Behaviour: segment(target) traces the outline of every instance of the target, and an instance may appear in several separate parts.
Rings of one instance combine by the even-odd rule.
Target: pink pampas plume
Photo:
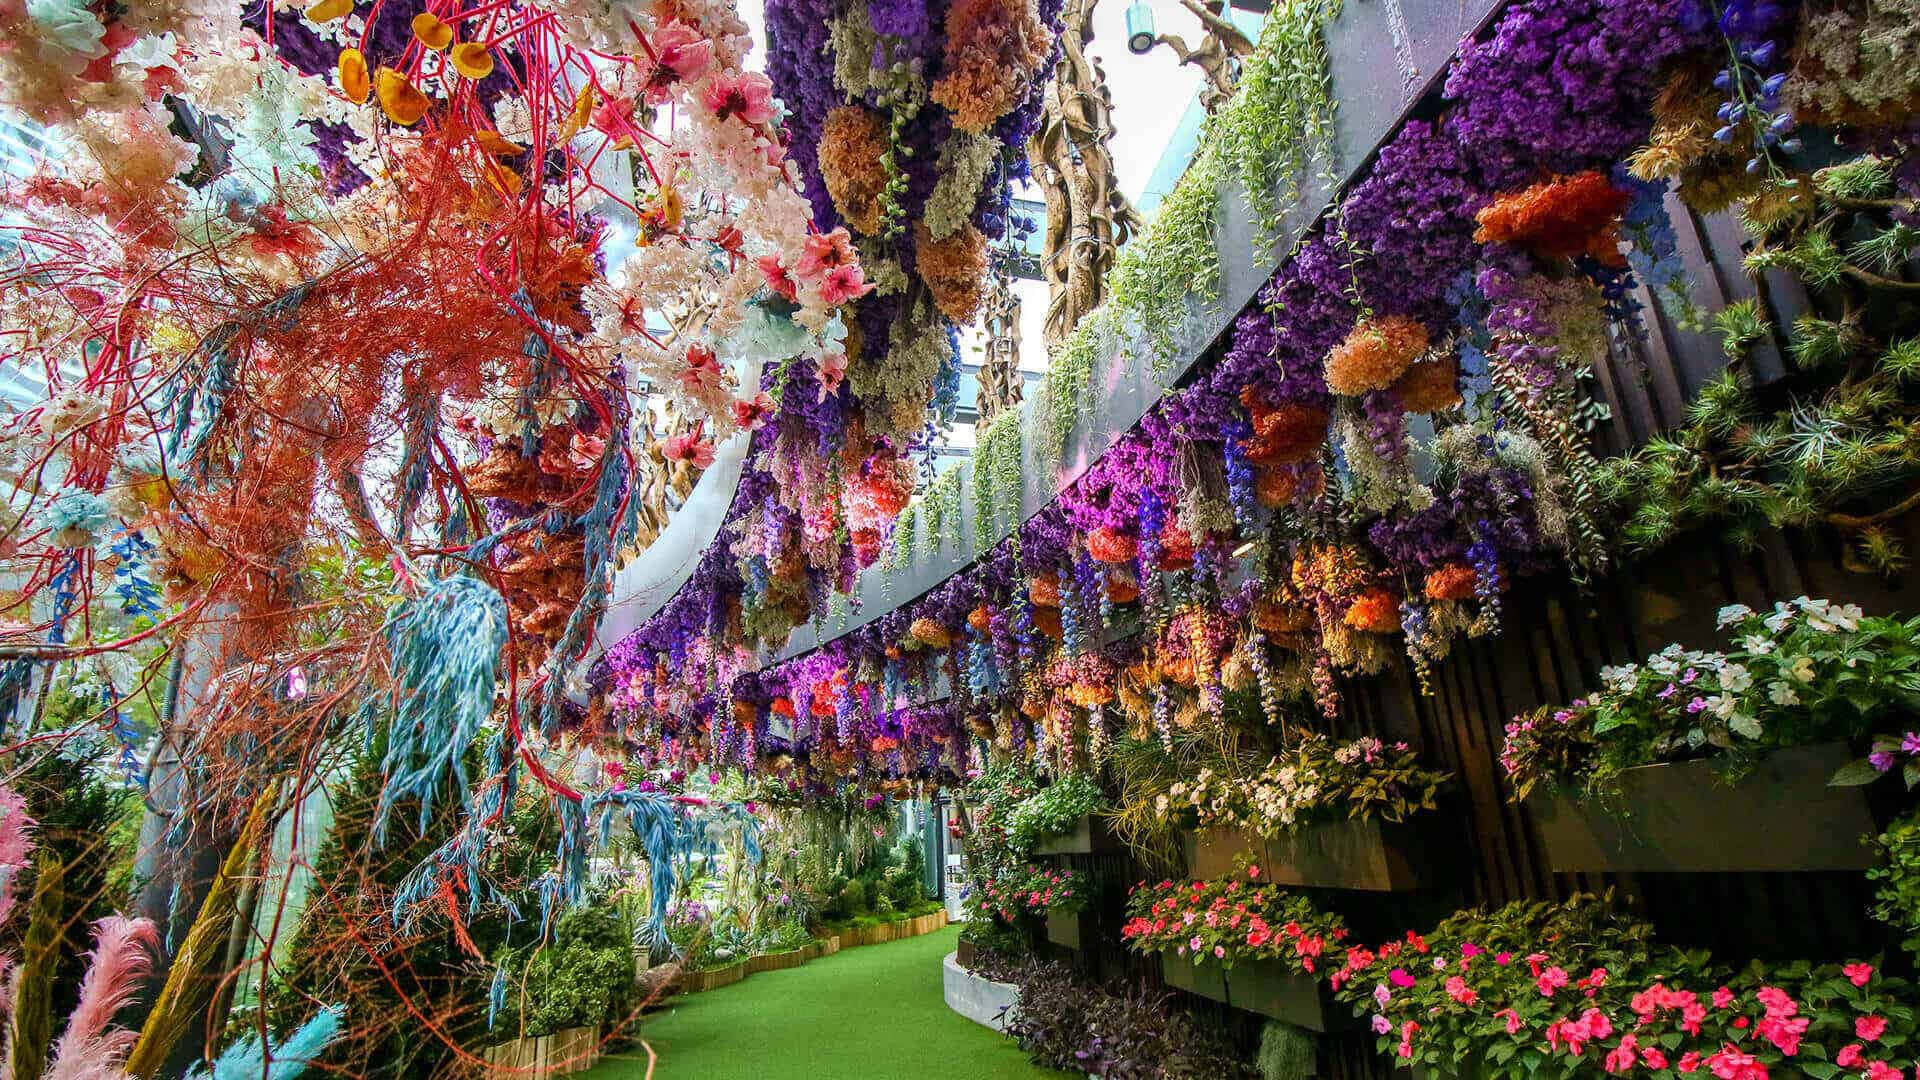
[[[150,919],[112,916],[99,920],[94,927],[95,944],[76,1008],[56,1046],[44,1080],[124,1080],[123,1061],[137,1039],[137,1032],[113,1024],[114,1016],[133,999],[151,970],[158,932]]]
[[[28,864],[33,848],[33,843],[30,831],[35,822],[27,815],[25,797],[7,786],[0,786],[0,924],[5,921],[17,904],[12,886],[18,872]]]

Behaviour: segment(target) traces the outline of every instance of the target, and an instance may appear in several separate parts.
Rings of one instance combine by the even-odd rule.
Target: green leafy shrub
[[[1041,839],[1073,831],[1081,819],[1107,808],[1107,801],[1097,782],[1086,774],[1076,772],[1056,781],[1015,805],[1008,815],[1007,833],[1010,844],[1019,851],[1030,851]]]
[[[494,1025],[494,1033],[508,1037],[535,1037],[577,1027],[601,1028],[624,1019],[634,974],[630,931],[614,906],[596,903],[567,912],[556,923],[554,942],[546,947],[522,946],[503,950],[496,958],[507,977],[507,993]]]
[[[1885,861],[1884,865],[1868,870],[1868,877],[1878,883],[1873,915],[1891,926],[1902,935],[1902,948],[1920,959],[1920,809],[1895,820],[1876,840]]]

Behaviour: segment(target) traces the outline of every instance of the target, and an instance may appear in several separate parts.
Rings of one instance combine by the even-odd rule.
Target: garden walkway
[[[757,973],[734,985],[676,999],[644,1021],[639,1033],[658,1055],[654,1080],[1060,1080],[1064,1074],[1032,1066],[1012,1041],[951,1011],[944,1003],[941,960],[957,946],[958,926],[906,940],[851,949],[792,969]],[[637,1047],[609,1057],[584,1076],[584,1080],[642,1080],[648,1067],[645,1051]]]

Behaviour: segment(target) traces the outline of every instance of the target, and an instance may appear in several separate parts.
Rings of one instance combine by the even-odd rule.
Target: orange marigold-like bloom
[[[1116,574],[1108,578],[1105,588],[1109,601],[1114,604],[1124,604],[1133,602],[1139,598],[1140,592],[1138,584],[1129,577]]]
[[[1437,601],[1454,601],[1472,598],[1478,575],[1472,566],[1461,563],[1451,563],[1429,573],[1425,580],[1424,592],[1428,598]]]
[[[1064,637],[1061,615],[1058,607],[1036,607],[1033,611],[1033,624],[1039,631],[1051,639],[1060,640]]]
[[[1384,588],[1374,588],[1366,591],[1349,607],[1343,617],[1345,624],[1354,629],[1366,632],[1383,634],[1397,632],[1402,625],[1397,597]]]
[[[1325,383],[1336,395],[1355,396],[1388,387],[1401,377],[1428,347],[1429,336],[1425,326],[1406,316],[1394,315],[1359,323],[1345,340],[1329,354],[1325,367]]]
[[[1462,397],[1458,385],[1459,370],[1457,357],[1450,353],[1414,364],[1391,386],[1402,408],[1408,413],[1431,413],[1443,411],[1461,403]]]
[[[1261,467],[1255,469],[1255,495],[1259,504],[1265,507],[1276,509],[1290,504],[1298,488],[1297,477],[1290,471],[1283,468]]]
[[[1030,602],[1038,608],[1059,608],[1061,600],[1058,576],[1050,573],[1032,576],[1028,584]]]
[[[1293,633],[1307,628],[1313,621],[1313,613],[1303,606],[1286,603],[1276,598],[1268,597],[1256,601],[1253,612],[1253,620],[1256,627],[1267,633]]]
[[[1591,170],[1570,176],[1555,177],[1516,193],[1501,196],[1476,215],[1480,227],[1475,237],[1477,242],[1504,244],[1547,257],[1571,257],[1587,253],[1617,266],[1621,259],[1615,227],[1629,199],[1604,173]]]
[[[977,314],[983,298],[989,259],[986,237],[970,222],[942,239],[934,240],[926,223],[922,221],[915,224],[917,272],[932,293],[938,308],[950,319],[959,324],[969,324]]]
[[[991,609],[984,603],[976,606],[968,615],[968,625],[982,634],[988,633],[991,619]]]
[[[1314,406],[1288,402],[1276,407],[1270,406],[1252,387],[1242,390],[1241,399],[1248,410],[1254,433],[1243,448],[1247,458],[1256,464],[1277,465],[1296,464],[1312,457],[1326,441],[1329,417],[1326,410]]]
[[[1159,570],[1170,572],[1188,569],[1194,564],[1195,544],[1191,534],[1175,520],[1169,520],[1163,528],[1160,537],[1160,554],[1157,564]]]
[[[930,617],[923,616],[914,620],[910,626],[909,632],[912,637],[923,644],[936,649],[944,649],[951,644],[951,633],[945,626]]]
[[[1133,537],[1120,530],[1105,526],[1095,528],[1088,533],[1086,542],[1089,555],[1095,561],[1112,564],[1131,562],[1137,554],[1137,546]]]
[[[983,133],[997,120],[1012,110],[1025,96],[1032,79],[1051,51],[1052,37],[1041,20],[1035,0],[957,0],[947,12],[943,76],[931,87],[930,98],[952,113],[955,128],[974,134]]]
[[[866,235],[879,232],[882,225],[880,198],[888,180],[882,160],[888,144],[888,128],[880,114],[857,103],[834,107],[826,116],[818,146],[818,158],[822,176],[836,209],[854,229]]]

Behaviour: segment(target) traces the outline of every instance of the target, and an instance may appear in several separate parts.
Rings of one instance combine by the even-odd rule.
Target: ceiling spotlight
[[[1132,53],[1143,55],[1151,51],[1155,44],[1156,38],[1153,14],[1147,0],[1134,0],[1126,10],[1125,19],[1128,47]]]
[[[1256,541],[1252,540],[1248,540],[1240,545],[1231,553],[1231,557],[1238,558],[1246,556],[1254,550],[1256,546]]]

